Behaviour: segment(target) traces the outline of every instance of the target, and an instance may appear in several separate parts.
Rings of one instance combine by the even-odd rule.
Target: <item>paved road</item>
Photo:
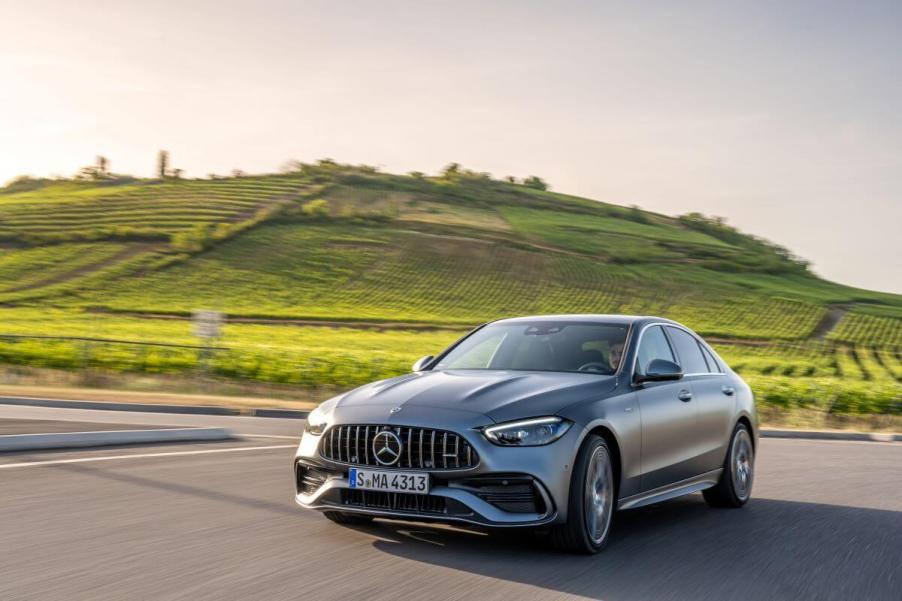
[[[128,424],[126,419],[121,423],[72,421],[45,419],[15,419],[0,417],[0,436],[4,435],[64,433],[73,432],[107,431],[116,430],[131,430],[154,429],[160,426],[141,424]]]
[[[267,435],[300,435],[303,421],[299,419],[281,419],[252,417],[153,413],[126,411],[111,411],[55,408],[7,405],[0,405],[0,418],[19,419],[64,420],[100,423],[129,424],[138,424],[152,426],[185,427],[195,426],[231,428],[235,433]]]
[[[359,529],[342,528],[293,506],[289,439],[249,438],[239,443],[140,447],[0,456],[0,599],[212,599],[506,599],[600,598],[613,601],[687,599],[902,600],[902,443],[762,440],[754,499],[742,510],[708,510],[700,495],[620,514],[608,550],[596,557],[567,556],[549,550],[533,536],[490,535],[451,528],[385,522]],[[297,422],[270,421],[258,427],[275,432],[297,429]]]

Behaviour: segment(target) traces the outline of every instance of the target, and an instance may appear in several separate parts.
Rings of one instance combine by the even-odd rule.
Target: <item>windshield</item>
[[[591,322],[550,321],[489,325],[479,330],[454,347],[433,369],[479,369],[502,370],[579,372],[606,374],[614,374],[620,363],[628,329],[627,325]]]

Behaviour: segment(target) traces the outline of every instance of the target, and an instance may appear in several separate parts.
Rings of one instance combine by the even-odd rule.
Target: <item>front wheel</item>
[[[610,450],[603,438],[595,435],[589,435],[579,451],[571,478],[567,523],[554,527],[551,533],[552,543],[558,548],[571,552],[589,554],[598,552],[606,545],[610,533],[616,499],[616,486]]]
[[[713,507],[741,507],[750,499],[754,474],[754,448],[751,435],[746,425],[739,423],[734,430],[730,443],[720,479],[717,485],[702,492],[707,503]]]

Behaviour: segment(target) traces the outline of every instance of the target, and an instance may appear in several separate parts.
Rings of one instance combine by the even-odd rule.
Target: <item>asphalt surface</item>
[[[0,418],[19,419],[74,421],[99,423],[122,424],[173,427],[220,427],[229,428],[239,433],[262,435],[285,435],[298,436],[301,431],[303,420],[297,419],[282,419],[259,417],[153,413],[52,408],[28,406],[0,405]]]
[[[294,506],[290,462],[298,420],[204,416],[201,425],[225,426],[256,435],[237,442],[0,455],[0,599],[219,599],[530,599],[595,598],[615,601],[686,599],[810,599],[827,600],[902,599],[902,443],[769,440],[761,441],[753,500],[742,510],[712,510],[697,495],[619,514],[609,547],[597,557],[572,556],[550,551],[537,536],[472,532],[455,528],[384,522],[363,528],[341,527]],[[152,416],[177,426],[194,416]]]
[[[156,426],[152,425],[103,422],[87,422],[41,419],[16,419],[0,418],[0,435],[16,435],[21,434],[86,432],[122,430],[135,430],[163,428],[165,426]]]

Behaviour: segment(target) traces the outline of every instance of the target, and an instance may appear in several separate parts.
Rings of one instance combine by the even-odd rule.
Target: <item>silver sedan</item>
[[[342,524],[369,522],[375,517],[427,521],[460,522],[490,527],[522,527],[546,530],[557,547],[586,554],[601,550],[609,538],[615,510],[629,509],[700,491],[711,506],[742,507],[751,495],[758,428],[753,392],[700,337],[681,324],[662,318],[600,315],[519,317],[492,322],[475,329],[440,354],[419,359],[410,374],[365,385],[323,403],[309,415],[294,463],[297,503]]]

